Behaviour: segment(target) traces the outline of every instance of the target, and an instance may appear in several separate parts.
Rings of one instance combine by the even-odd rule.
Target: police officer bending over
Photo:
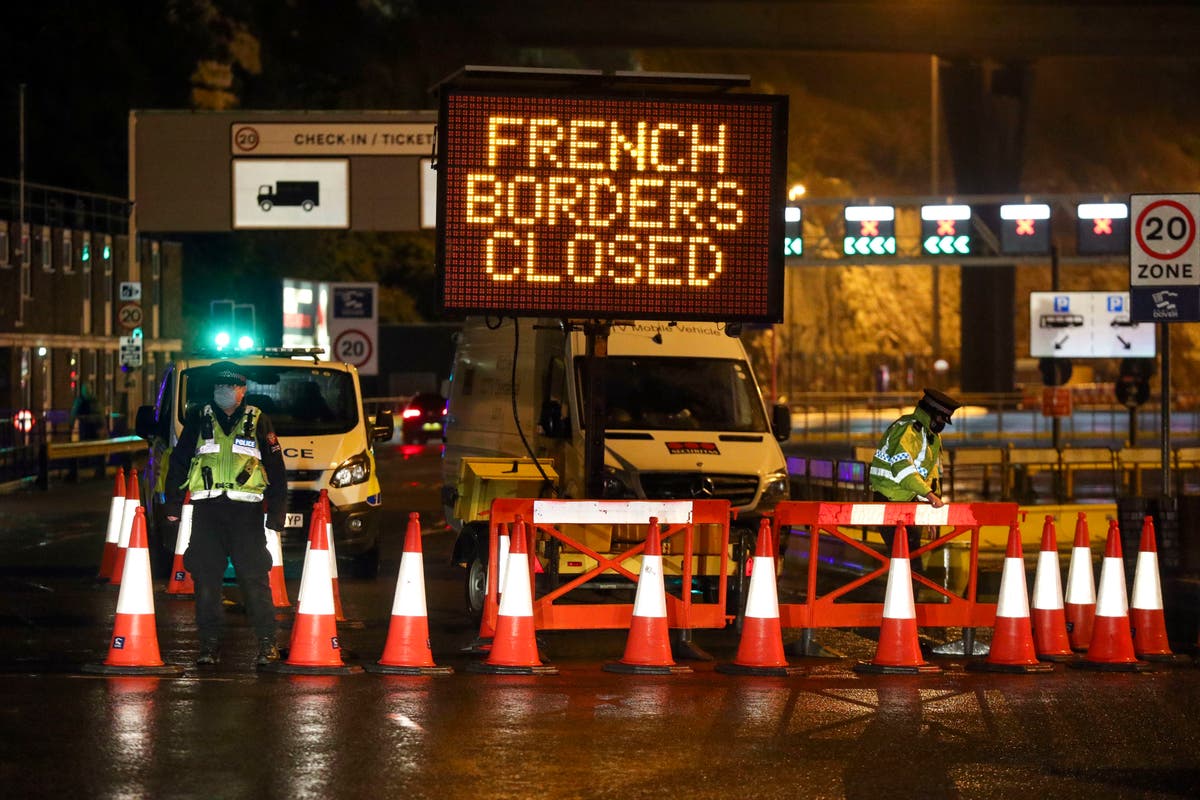
[[[915,409],[894,421],[884,433],[871,463],[869,480],[876,501],[898,502],[927,501],[935,508],[943,507],[944,502],[940,495],[940,457],[942,446],[940,434],[946,425],[951,424],[951,416],[961,404],[937,389],[926,388]],[[920,530],[913,524],[907,528],[909,553],[920,546]],[[887,525],[882,532],[887,554],[891,555],[895,528]],[[912,557],[914,571],[920,571],[919,557]]]
[[[272,559],[266,543],[263,511],[265,499],[267,529],[283,530],[286,506],[286,474],[280,446],[268,417],[256,406],[244,405],[246,379],[237,365],[225,360],[207,368],[214,384],[213,401],[189,416],[170,458],[166,484],[168,519],[177,519],[185,490],[190,490],[193,507],[193,530],[183,561],[195,584],[195,615],[200,647],[197,665],[213,665],[219,661],[224,617],[222,587],[227,558],[232,559],[248,616],[258,641],[257,664],[262,665],[278,659],[275,615],[269,581]]]

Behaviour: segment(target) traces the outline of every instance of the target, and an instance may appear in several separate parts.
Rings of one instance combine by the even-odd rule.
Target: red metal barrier
[[[633,603],[556,602],[572,591],[587,587],[588,582],[608,573],[607,577],[621,576],[630,582],[629,588],[637,588],[638,568],[627,568],[622,562],[641,555],[645,546],[644,539],[619,552],[602,553],[580,539],[561,532],[559,525],[648,525],[650,517],[658,518],[662,543],[673,555],[664,555],[664,563],[678,564],[681,581],[678,593],[666,591],[668,626],[681,629],[725,627],[728,620],[725,612],[730,561],[729,556],[730,507],[727,500],[657,501],[538,500],[527,498],[499,498],[492,503],[489,519],[489,552],[497,553],[500,526],[525,520],[531,571],[553,567],[538,563],[536,543],[554,540],[596,561],[596,565],[538,596],[535,585],[533,613],[537,630],[621,629],[630,627]],[[718,582],[716,603],[695,603],[692,597],[693,561],[696,525],[720,525],[719,573],[709,576]],[[488,596],[494,601],[498,591],[498,569],[489,569]],[[495,615],[496,601],[484,605]]]
[[[970,537],[970,547],[967,586],[962,596],[952,593],[921,575],[912,575],[918,586],[926,586],[938,593],[939,601],[916,603],[916,616],[919,627],[989,627],[994,624],[996,604],[977,602],[980,528],[987,526],[1007,527],[1018,522],[1018,506],[1014,503],[982,503],[948,504],[938,509],[924,503],[840,503],[785,501],[777,506],[772,523],[777,549],[782,528],[804,528],[810,533],[805,603],[780,603],[781,624],[786,628],[874,627],[882,621],[882,603],[838,601],[852,591],[878,578],[886,578],[890,558],[838,527],[891,526],[899,524],[937,527],[937,537],[911,552],[914,557],[947,545],[960,537]],[[878,568],[822,595],[818,594],[817,573],[820,562],[818,555],[822,537],[831,537],[879,562]]]

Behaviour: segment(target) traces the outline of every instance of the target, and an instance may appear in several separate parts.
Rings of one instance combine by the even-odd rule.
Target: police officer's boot
[[[209,666],[217,664],[220,659],[220,643],[218,639],[212,638],[201,639],[199,654],[195,662],[197,666]]]
[[[279,660],[280,654],[273,636],[271,637],[264,637],[259,639],[259,647],[256,662],[259,665],[265,665]]]

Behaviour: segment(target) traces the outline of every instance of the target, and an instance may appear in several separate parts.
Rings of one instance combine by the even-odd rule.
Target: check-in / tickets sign
[[[687,96],[563,96],[448,89],[443,93],[439,129],[439,260],[446,311],[635,319],[780,321],[782,317],[783,213],[786,148],[786,98],[760,95]]]

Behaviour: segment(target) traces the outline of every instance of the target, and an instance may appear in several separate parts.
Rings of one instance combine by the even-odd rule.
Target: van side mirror
[[[381,410],[376,413],[372,430],[372,441],[385,441],[389,440],[393,437],[395,428],[393,414],[391,410]]]
[[[784,404],[774,404],[772,411],[772,430],[775,438],[781,442],[786,441],[790,438],[792,427],[791,411],[788,405]]]
[[[154,406],[144,405],[137,409],[135,420],[135,431],[138,436],[149,441],[154,438],[156,432],[157,422]]]
[[[538,421],[539,427],[543,436],[558,439],[565,439],[570,437],[570,426],[568,420],[562,416],[562,407],[560,402],[553,400],[546,400],[542,405]]]

